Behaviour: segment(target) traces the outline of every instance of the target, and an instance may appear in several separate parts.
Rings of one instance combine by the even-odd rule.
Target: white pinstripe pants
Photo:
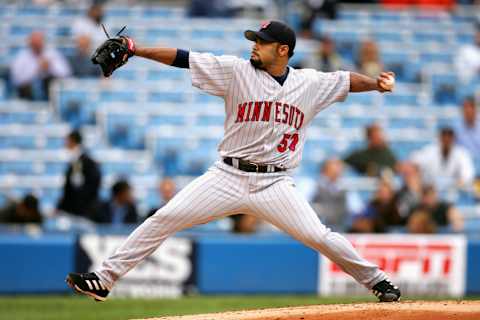
[[[103,262],[101,269],[95,272],[110,290],[116,281],[157,249],[168,236],[183,229],[236,213],[252,214],[271,223],[306,245],[318,251],[330,259],[359,282],[369,289],[378,282],[385,279],[386,275],[376,266],[360,257],[349,242],[342,235],[332,232],[324,226],[306,200],[296,189],[292,178],[284,172],[274,173],[246,173],[218,161],[205,174],[197,178],[183,189],[163,207],[138,227],[116,251],[113,255]]]

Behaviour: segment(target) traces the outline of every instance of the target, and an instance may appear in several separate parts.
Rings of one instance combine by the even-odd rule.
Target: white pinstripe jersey
[[[258,164],[269,164],[288,169],[297,167],[300,162],[305,141],[307,126],[318,112],[335,102],[344,100],[349,92],[350,80],[349,73],[344,71],[324,73],[311,69],[290,69],[287,78],[282,86],[270,75],[265,71],[254,68],[249,61],[232,56],[215,56],[209,53],[190,52],[189,63],[193,85],[206,92],[224,98],[226,117],[224,127],[224,137],[218,146],[219,156],[240,158]]]

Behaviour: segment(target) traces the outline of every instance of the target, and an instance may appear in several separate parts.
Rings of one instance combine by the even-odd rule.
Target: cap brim
[[[276,42],[278,41],[271,37],[267,34],[261,31],[246,30],[244,33],[245,38],[251,41],[256,41],[257,39],[258,38],[265,41],[272,42]]]

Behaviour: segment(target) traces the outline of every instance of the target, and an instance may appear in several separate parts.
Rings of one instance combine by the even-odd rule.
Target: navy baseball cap
[[[259,31],[247,30],[244,32],[245,38],[251,41],[256,41],[258,38],[265,41],[270,42],[278,42],[285,45],[289,45],[289,57],[293,56],[295,46],[296,42],[296,36],[294,31],[287,25],[281,22],[277,21],[267,21],[262,23]]]

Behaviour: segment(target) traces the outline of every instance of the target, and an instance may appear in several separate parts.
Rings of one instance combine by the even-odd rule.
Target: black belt
[[[277,167],[272,165],[260,165],[253,163],[240,159],[228,157],[227,157],[223,159],[224,163],[242,171],[249,172],[264,173],[268,173],[285,171],[287,169]]]

